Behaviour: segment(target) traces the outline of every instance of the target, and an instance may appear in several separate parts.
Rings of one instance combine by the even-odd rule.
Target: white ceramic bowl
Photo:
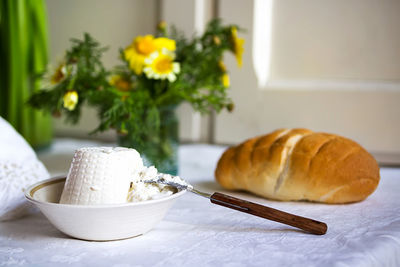
[[[53,178],[39,182],[31,186],[26,190],[25,195],[28,200],[36,205],[54,226],[62,232],[70,236],[81,239],[88,240],[102,241],[123,239],[137,236],[145,233],[152,229],[158,222],[162,220],[168,210],[179,196],[183,195],[187,191],[178,191],[170,196],[154,200],[145,201],[141,202],[92,206],[86,205],[79,205],[59,204],[60,197],[65,183],[65,178]]]

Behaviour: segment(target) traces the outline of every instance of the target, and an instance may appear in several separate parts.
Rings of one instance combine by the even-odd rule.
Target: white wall
[[[312,79],[317,80],[324,79],[347,80],[385,80],[389,81],[400,80],[400,1],[386,0],[283,0],[273,1],[273,17],[272,21],[273,27],[272,38],[271,79],[281,80],[286,79]]]
[[[228,67],[231,71],[231,95],[236,105],[236,110],[232,114],[224,113],[216,118],[215,138],[218,143],[238,143],[250,137],[267,133],[278,128],[302,127],[320,131],[335,133],[354,139],[373,153],[389,155],[400,163],[400,143],[397,138],[400,134],[400,49],[400,33],[398,29],[400,25],[400,2],[388,0],[352,0],[348,1],[332,0],[273,0],[272,32],[271,39],[270,84],[265,87],[259,87],[252,59],[253,35],[253,1],[229,0],[220,0],[220,15],[225,21],[236,23],[247,29],[247,33],[242,35],[246,40],[243,69],[238,70],[233,56],[226,59]]]

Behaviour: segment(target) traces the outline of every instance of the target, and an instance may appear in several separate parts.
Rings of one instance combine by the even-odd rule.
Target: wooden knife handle
[[[292,214],[258,204],[240,199],[227,195],[220,193],[216,192],[211,195],[210,199],[212,203],[236,210],[271,220],[299,228],[310,233],[318,235],[322,235],[326,233],[327,229],[327,225],[325,223]]]

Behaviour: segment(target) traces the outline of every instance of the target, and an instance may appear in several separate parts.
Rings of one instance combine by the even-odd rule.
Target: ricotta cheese
[[[140,173],[143,168],[143,163],[139,153],[134,149],[119,147],[90,147],[76,150],[71,165],[60,201],[60,203],[65,204],[93,205],[98,204],[113,204],[126,202],[131,180],[138,179]]]
[[[171,195],[176,192],[176,188],[161,184],[152,184],[142,182],[145,180],[155,180],[160,177],[166,180],[187,185],[185,181],[176,176],[158,173],[157,169],[153,166],[149,167],[145,167],[139,153],[135,149],[119,147],[90,147],[76,150],[71,165],[62,194],[60,204],[94,205],[99,204],[112,204],[143,201],[157,199]]]

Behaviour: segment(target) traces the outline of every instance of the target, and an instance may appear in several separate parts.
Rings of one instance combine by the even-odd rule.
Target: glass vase
[[[159,132],[149,132],[145,135],[141,137],[142,141],[138,142],[134,140],[128,135],[118,135],[118,145],[120,146],[134,148],[141,154],[145,166],[155,166],[159,172],[166,173],[173,175],[177,175],[178,171],[178,148],[179,144],[178,129],[179,124],[176,112],[176,106],[159,107],[160,125]]]

